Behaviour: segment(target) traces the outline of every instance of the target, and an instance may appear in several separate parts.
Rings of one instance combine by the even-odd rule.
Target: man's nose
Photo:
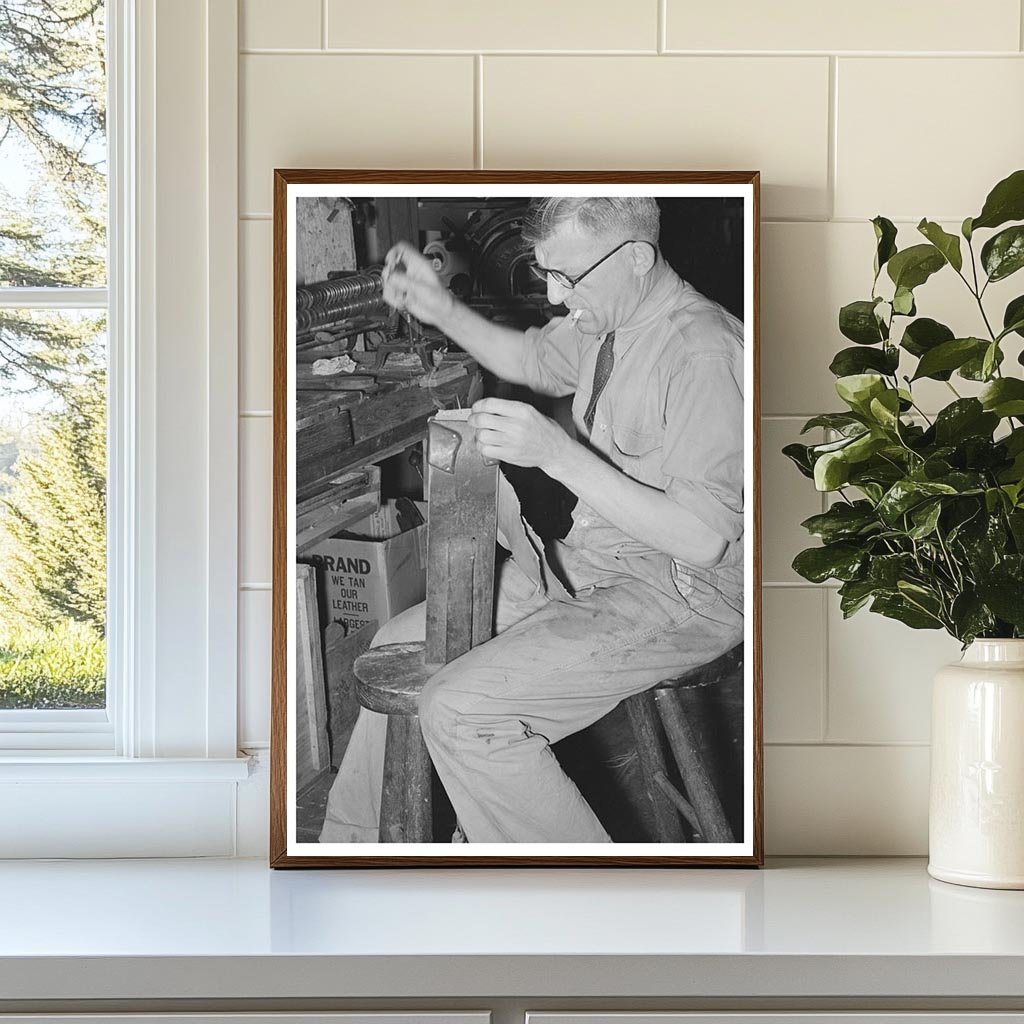
[[[560,284],[550,275],[547,276],[547,293],[548,301],[553,305],[561,305],[572,290]]]

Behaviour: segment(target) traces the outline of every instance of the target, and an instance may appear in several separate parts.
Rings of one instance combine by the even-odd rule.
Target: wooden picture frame
[[[274,314],[273,579],[270,865],[274,867],[521,866],[760,866],[763,862],[763,803],[759,339],[759,172],[596,172],[339,170],[285,169],[274,171]],[[378,623],[309,623],[316,587],[313,569],[296,570],[297,536],[303,550],[379,506],[382,461],[422,439],[430,412],[422,401],[436,386],[396,385],[385,371],[392,356],[379,354],[398,329],[423,359],[422,372],[405,359],[396,361],[414,374],[446,371],[434,407],[473,401],[478,365],[458,352],[432,354],[410,323],[357,320],[368,307],[358,295],[351,306],[338,305],[338,286],[307,289],[336,268],[357,294],[370,263],[379,263],[391,242],[412,235],[417,248],[438,233],[420,226],[437,222],[437,209],[465,202],[467,210],[494,200],[499,214],[515,199],[551,195],[654,196],[663,210],[661,253],[674,246],[664,265],[686,264],[686,281],[713,273],[741,315],[743,379],[742,644],[690,677],[690,688],[627,707],[633,744],[609,760],[635,776],[649,834],[680,836],[679,842],[630,838],[610,844],[469,841],[445,844],[409,815],[387,831],[388,836],[431,835],[430,842],[314,843],[306,823],[318,820],[299,806],[315,784],[326,787],[339,760],[340,731],[352,729],[358,710],[352,664],[365,652]],[[310,398],[311,356],[354,360],[358,399],[340,398],[335,384],[313,383],[326,397]],[[732,774],[716,776],[701,744],[716,728],[699,703],[718,691],[727,692],[720,745],[731,743]],[[338,212],[364,234],[361,266],[355,227],[350,232],[355,269],[318,261],[316,245],[333,246]],[[480,282],[484,258],[477,252],[475,264],[460,260],[478,309],[495,311]],[[714,244],[666,240],[664,219],[669,215],[697,239],[704,224]],[[702,804],[701,787],[709,787],[729,830],[717,832]],[[297,303],[328,294],[334,288],[331,311],[312,305],[299,333]],[[470,224],[449,220],[451,248],[470,247]],[[512,283],[507,301],[544,306],[543,296],[519,294]],[[715,794],[727,777],[731,803]],[[643,754],[660,749],[662,769]],[[378,375],[359,376],[373,358]],[[318,670],[331,677],[330,688],[316,679]],[[335,324],[317,339],[317,323]],[[681,693],[687,696],[683,706],[668,707]],[[307,609],[302,624],[297,623],[298,606]],[[681,758],[679,743],[691,745]]]

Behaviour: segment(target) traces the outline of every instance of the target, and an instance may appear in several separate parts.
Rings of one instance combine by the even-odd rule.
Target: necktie
[[[615,331],[609,331],[599,350],[595,366],[594,380],[590,399],[584,416],[584,420],[588,435],[592,432],[597,403],[611,375],[614,363],[613,345],[615,336]]]

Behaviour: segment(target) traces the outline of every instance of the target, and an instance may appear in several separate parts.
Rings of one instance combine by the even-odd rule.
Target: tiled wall
[[[866,0],[847,6],[802,0],[517,0],[513,2],[386,0],[241,0],[240,96],[242,313],[241,434],[241,735],[245,746],[266,744],[269,699],[271,370],[271,171],[276,166],[761,169],[763,186],[762,337],[766,807],[767,846],[770,853],[922,853],[926,848],[929,679],[938,666],[958,656],[958,644],[941,634],[912,631],[873,615],[842,622],[833,590],[804,585],[788,566],[805,541],[798,521],[821,509],[821,499],[778,453],[810,413],[836,407],[827,366],[840,341],[834,323],[840,304],[869,294],[873,235],[867,219],[880,212],[897,221],[905,238],[922,215],[952,223],[977,212],[988,186],[1024,162],[1024,79],[1020,1]],[[971,306],[945,274],[918,291],[921,311],[975,331]],[[931,391],[928,405],[944,404],[943,390]]]

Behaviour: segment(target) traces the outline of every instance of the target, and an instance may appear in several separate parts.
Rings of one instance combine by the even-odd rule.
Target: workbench
[[[482,394],[482,379],[478,364],[467,356],[449,354],[440,368],[457,365],[466,372],[461,376],[433,386],[421,386],[427,375],[400,381],[380,381],[373,392],[296,389],[296,548],[299,555],[310,545],[345,528],[370,512],[379,501],[379,476],[370,470],[375,464],[425,439],[428,419],[441,408],[466,407]]]

